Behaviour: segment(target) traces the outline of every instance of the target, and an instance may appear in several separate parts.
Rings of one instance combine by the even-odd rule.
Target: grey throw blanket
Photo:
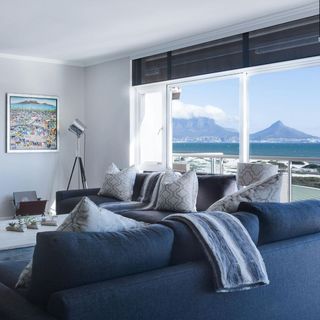
[[[112,202],[105,203],[101,205],[104,208],[117,213],[120,213],[132,210],[151,210],[155,209],[157,201],[159,191],[160,183],[163,173],[157,172],[148,174],[142,186],[140,195],[136,201],[130,201],[126,202],[122,201]]]
[[[202,212],[186,214],[173,214],[164,219],[177,220],[182,222],[189,226],[199,241],[208,259],[213,271],[214,283],[217,292],[228,292],[252,289],[255,287],[269,284],[268,278],[264,262],[259,251],[256,247],[247,231],[238,219],[227,213],[217,211],[215,212]]]

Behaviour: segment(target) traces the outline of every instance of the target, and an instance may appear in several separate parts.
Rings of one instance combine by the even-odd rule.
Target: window
[[[180,94],[173,94],[171,110],[172,118],[172,148],[173,154],[178,153],[218,153],[230,155],[239,155],[239,77],[231,77],[233,78],[196,82],[191,82],[179,85],[179,87],[171,87],[172,92],[176,91]],[[199,171],[206,172],[210,172],[213,165],[210,158],[202,157],[192,160],[191,167]],[[189,162],[190,158],[185,160]]]
[[[313,161],[312,158],[320,158],[320,92],[319,88],[320,78],[320,66],[316,67],[308,67],[255,75],[250,77],[249,89],[250,111],[250,156],[273,156],[275,158],[270,162],[276,162],[284,171],[288,171],[288,166],[292,166],[292,199],[297,200],[316,197],[320,198],[320,161]],[[297,156],[303,160],[296,159],[290,162],[286,159],[296,158]]]
[[[136,135],[138,143],[136,143],[136,158],[135,163],[140,165],[145,170],[157,170],[165,167],[165,157],[166,153],[165,151],[166,137],[165,122],[166,118],[165,107],[165,93],[162,87],[155,87],[153,88],[141,89],[138,93],[138,108],[136,111]]]

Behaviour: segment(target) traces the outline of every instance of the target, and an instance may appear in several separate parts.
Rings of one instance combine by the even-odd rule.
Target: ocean
[[[316,158],[320,158],[320,143],[250,143],[250,155],[255,156],[267,156],[292,157],[300,157],[307,158],[311,157]],[[217,152],[221,152],[226,155],[239,155],[239,144],[235,143],[173,143],[173,153],[200,153]]]

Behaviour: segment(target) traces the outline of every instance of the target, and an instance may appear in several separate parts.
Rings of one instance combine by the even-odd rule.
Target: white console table
[[[27,229],[23,232],[16,232],[6,231],[6,226],[7,228],[9,222],[14,220],[2,220],[0,223],[0,261],[9,260],[22,260],[31,258],[36,241],[36,236],[38,232],[55,231],[58,227],[50,226],[39,226],[39,230]],[[67,215],[58,215],[57,220],[59,226],[63,221]]]

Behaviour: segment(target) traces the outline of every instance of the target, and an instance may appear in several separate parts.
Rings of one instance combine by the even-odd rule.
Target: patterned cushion
[[[134,166],[124,169],[120,171],[116,166],[117,165],[112,164],[107,170],[105,177],[105,180],[98,194],[99,195],[110,197],[113,197],[120,200],[126,201],[130,201],[132,197],[134,184],[137,172],[136,168]]]
[[[136,221],[135,220],[118,215],[106,209],[98,207],[88,197],[83,197],[82,199],[73,210],[65,219],[63,223],[57,228],[57,231],[76,232],[103,232],[122,231],[141,227],[145,225],[144,223]],[[32,259],[29,264],[25,268],[20,275],[16,287],[19,288],[26,288],[30,286],[32,273]]]
[[[181,176],[171,171],[167,171],[163,176],[160,185],[159,193],[156,206],[156,210],[162,210],[178,212],[196,212],[196,202],[198,191],[198,179],[196,174],[194,171],[190,171]]]
[[[233,213],[238,211],[239,204],[242,202],[280,202],[280,198],[282,182],[282,174],[277,174],[258,182],[254,183],[243,189],[231,195],[229,195],[219,200],[210,206],[206,211],[222,211],[230,213]]]

